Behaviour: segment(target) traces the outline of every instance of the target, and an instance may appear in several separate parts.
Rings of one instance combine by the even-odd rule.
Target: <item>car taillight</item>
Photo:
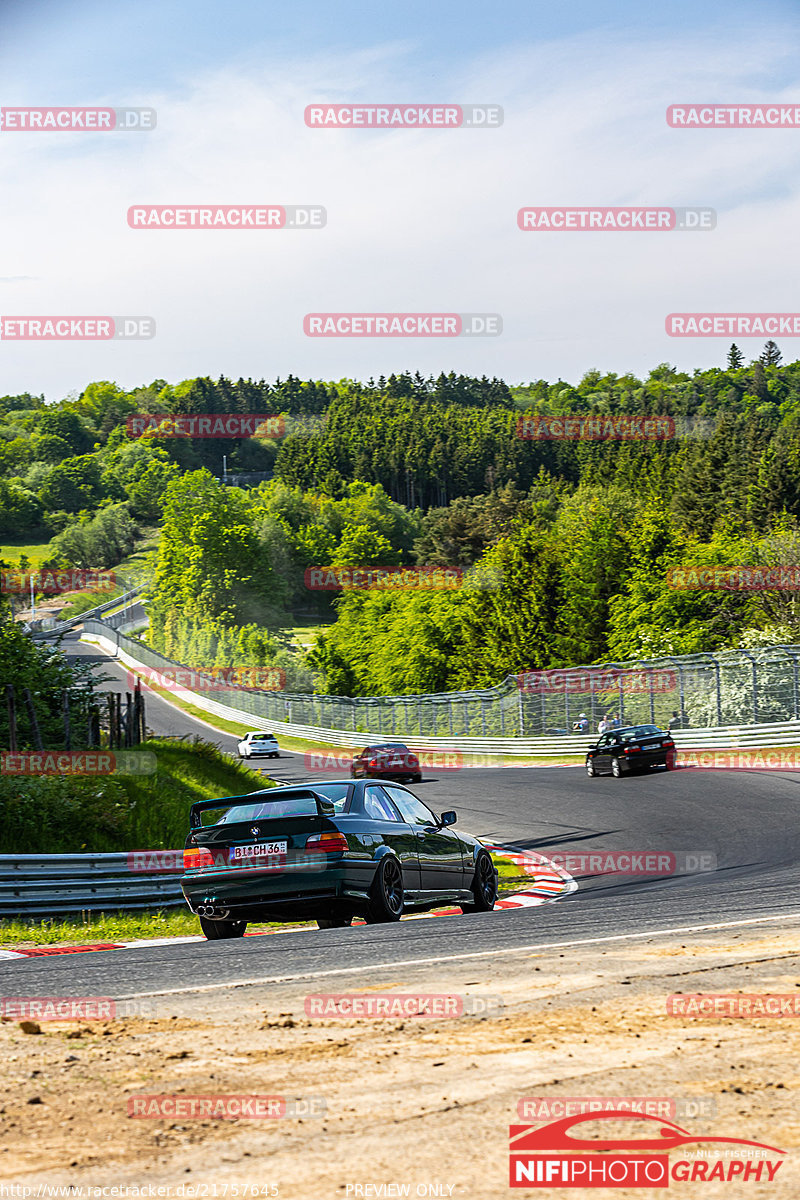
[[[378,758],[373,758],[375,759],[370,759],[367,763],[367,767],[372,767],[374,768],[378,766]]]
[[[184,871],[206,868],[207,867],[214,867],[214,860],[211,853],[208,850],[199,848],[193,849],[186,848],[183,853],[183,861]]]
[[[324,832],[308,837],[305,844],[306,853],[317,853],[326,854],[347,852],[350,848],[344,834],[340,832]]]
[[[623,752],[626,754],[637,751],[641,751],[641,746],[637,745],[632,745],[624,748]]]
[[[674,747],[675,743],[672,739],[670,739],[663,742],[662,745],[667,748]]]

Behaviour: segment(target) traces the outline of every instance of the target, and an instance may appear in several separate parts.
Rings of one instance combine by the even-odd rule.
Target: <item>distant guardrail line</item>
[[[672,659],[671,669],[680,684],[679,695],[640,693],[613,705],[600,692],[582,696],[575,691],[576,682],[626,671],[637,681],[656,666],[615,664],[565,669],[563,695],[533,694],[519,683],[528,676],[510,676],[495,688],[465,692],[387,697],[344,697],[250,690],[237,687],[215,687],[215,698],[178,686],[176,673],[191,670],[98,619],[84,622],[84,638],[102,643],[108,652],[132,668],[173,674],[170,692],[203,711],[262,730],[315,739],[355,748],[383,740],[401,738],[422,749],[457,748],[501,750],[511,754],[560,754],[582,752],[598,735],[569,732],[573,719],[586,712],[592,732],[605,712],[616,711],[624,724],[668,724],[673,711],[684,711],[684,728],[673,729],[681,746],[690,735],[692,748],[729,748],[741,745],[788,745],[800,743],[800,647],[773,647],[763,651],[736,651],[724,656],[698,655]],[[744,741],[756,729],[761,742]],[[741,719],[752,708],[753,719]]]
[[[48,628],[30,629],[31,636],[41,638],[55,637],[85,622],[99,616],[116,606],[124,604],[143,592],[148,585],[142,584],[131,590],[64,621],[56,620],[52,626]]]

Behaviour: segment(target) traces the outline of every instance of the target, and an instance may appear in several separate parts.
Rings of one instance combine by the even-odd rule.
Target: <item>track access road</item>
[[[598,939],[637,937],[659,932],[800,916],[796,895],[800,876],[800,773],[686,769],[615,780],[611,777],[587,778],[582,768],[546,768],[468,769],[430,774],[416,790],[435,811],[456,808],[461,828],[480,837],[547,854],[583,854],[602,851],[681,851],[715,855],[716,870],[657,878],[575,874],[579,889],[554,905],[484,914],[401,921],[398,925],[300,932],[214,943],[176,943],[80,955],[80,971],[71,955],[1,962],[4,988],[15,995],[102,995],[115,997],[287,980],[363,973],[364,980],[378,968],[497,959],[562,944],[565,955],[586,954]],[[158,734],[200,734],[234,754],[237,738],[211,730],[157,697],[147,695],[147,722]],[[64,649],[89,660],[126,690],[126,670],[72,634]],[[283,751],[280,760],[265,760],[262,769],[282,784],[309,778],[302,756]]]

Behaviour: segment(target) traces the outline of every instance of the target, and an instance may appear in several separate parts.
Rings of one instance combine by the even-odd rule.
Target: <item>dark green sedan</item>
[[[207,939],[242,937],[248,922],[316,919],[321,928],[349,925],[357,915],[372,923],[397,921],[405,913],[454,904],[467,913],[492,910],[498,891],[498,876],[489,852],[474,837],[453,830],[457,814],[451,810],[437,817],[410,790],[396,783],[355,780],[273,788],[244,795],[200,802],[192,806],[181,887],[190,909],[197,914]]]

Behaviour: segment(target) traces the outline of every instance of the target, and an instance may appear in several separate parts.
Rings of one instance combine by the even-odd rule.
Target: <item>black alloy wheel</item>
[[[403,912],[404,894],[401,865],[393,855],[387,855],[380,862],[371,889],[370,902],[366,917],[369,924],[393,922],[399,920]]]

